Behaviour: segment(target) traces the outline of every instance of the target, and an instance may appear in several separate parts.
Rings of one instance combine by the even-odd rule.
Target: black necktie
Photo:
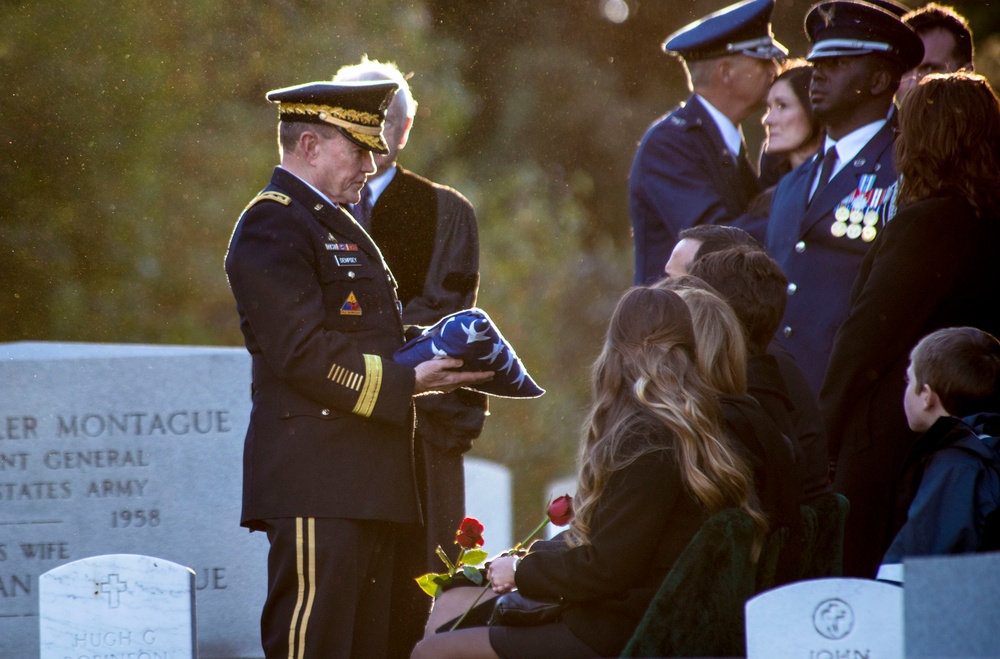
[[[832,172],[838,158],[836,147],[834,145],[827,150],[823,158],[818,181],[817,186],[811,198],[815,199],[830,180]]]
[[[737,167],[743,189],[744,201],[744,206],[750,202],[757,194],[760,190],[758,182],[758,177],[747,156],[747,152],[745,144],[743,144],[737,157]]]
[[[366,185],[362,188],[360,201],[354,205],[354,211],[355,219],[369,232],[371,228],[371,214],[373,205],[372,200],[372,195],[370,186]]]

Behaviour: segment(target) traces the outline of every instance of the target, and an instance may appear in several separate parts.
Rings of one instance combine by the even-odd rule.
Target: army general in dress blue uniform
[[[774,60],[783,58],[788,51],[772,37],[770,22],[775,0],[745,0],[697,21],[666,38],[663,49],[682,58],[693,93],[686,102],[655,122],[642,138],[632,166],[629,183],[630,210],[635,246],[635,284],[650,284],[661,277],[680,230],[702,224],[737,224],[763,242],[764,220],[742,215],[759,190],[757,177],[748,160],[740,123],[761,107],[778,68]]]
[[[247,207],[235,228],[225,262],[253,369],[252,410],[245,443],[242,526],[268,533],[268,591],[261,622],[263,647],[268,658],[386,657],[392,580],[417,576],[393,573],[393,525],[420,523],[413,460],[413,395],[427,391],[445,391],[490,378],[489,374],[452,371],[462,363],[454,358],[423,363],[412,369],[392,362],[392,353],[403,344],[403,328],[394,279],[374,242],[342,205],[358,202],[365,181],[375,170],[372,152],[387,152],[383,134],[385,109],[397,86],[392,83],[333,83],[319,82],[269,92],[268,99],[279,104],[281,161],[267,186]]]
[[[808,57],[814,68],[809,97],[815,114],[826,128],[827,136],[820,153],[785,176],[776,186],[765,244],[788,278],[788,300],[778,339],[801,366],[815,395],[819,394],[836,332],[848,314],[850,290],[863,258],[887,220],[896,173],[893,162],[894,134],[892,122],[887,121],[901,74],[921,59],[923,48],[919,37],[892,13],[862,1],[844,0],[817,4],[806,17],[805,25],[812,47]],[[829,441],[834,447],[839,439],[831,436]]]

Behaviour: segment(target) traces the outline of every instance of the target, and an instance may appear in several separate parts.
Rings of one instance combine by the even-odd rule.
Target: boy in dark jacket
[[[998,407],[997,385],[1000,380],[1000,342],[989,334],[973,327],[940,329],[922,339],[910,354],[904,408],[910,429],[923,433],[915,443],[902,473],[897,495],[897,534],[883,560],[883,564],[900,563],[905,556],[968,553],[990,549],[983,543],[988,531],[987,517],[996,518],[1000,500],[1000,454],[996,432],[1000,427],[1000,415],[994,414]]]

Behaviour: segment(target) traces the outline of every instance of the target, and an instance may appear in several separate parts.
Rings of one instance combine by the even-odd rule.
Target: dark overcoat
[[[397,279],[404,324],[417,326],[432,325],[446,315],[475,306],[479,280],[478,226],[472,204],[457,192],[398,167],[371,210],[371,234]],[[483,428],[487,408],[486,395],[465,388],[446,394],[433,394],[416,397],[416,427],[417,476],[425,525],[409,527],[400,535],[396,550],[397,572],[409,577],[394,581],[393,610],[394,631],[389,656],[409,656],[414,644],[422,637],[431,601],[414,585],[413,578],[430,571],[441,571],[444,567],[435,550],[439,546],[455,561],[459,548],[454,542],[455,533],[465,515],[464,455]]]
[[[404,325],[433,325],[447,315],[476,305],[479,280],[479,248],[477,219],[471,203],[457,191],[397,167],[395,174],[375,203],[371,215],[371,234],[397,279]],[[417,398],[417,435],[424,453],[427,480],[425,484],[425,523],[432,541],[428,558],[434,570],[441,566],[433,548],[439,543],[453,557],[459,548],[453,543],[453,536],[464,515],[464,484],[462,455],[471,448],[473,440],[481,433],[487,410],[486,395],[460,388],[453,393],[426,395]]]
[[[996,265],[996,255],[1000,249],[1000,221],[993,217],[978,217],[970,205],[960,198],[946,197],[923,200],[897,213],[863,262],[852,296],[851,312],[837,335],[830,368],[819,399],[833,456],[837,458],[834,488],[852,501],[845,542],[845,574],[871,576],[892,539],[889,516],[897,476],[917,435],[909,429],[903,408],[904,378],[911,348],[923,337],[940,328],[959,326],[974,326],[998,336],[1000,332],[1000,269]]]

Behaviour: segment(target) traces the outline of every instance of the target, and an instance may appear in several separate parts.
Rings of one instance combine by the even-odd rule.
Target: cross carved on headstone
[[[118,608],[119,604],[119,594],[127,589],[127,582],[120,582],[118,574],[109,574],[108,581],[100,584],[101,592],[108,593],[109,597],[109,608]]]

